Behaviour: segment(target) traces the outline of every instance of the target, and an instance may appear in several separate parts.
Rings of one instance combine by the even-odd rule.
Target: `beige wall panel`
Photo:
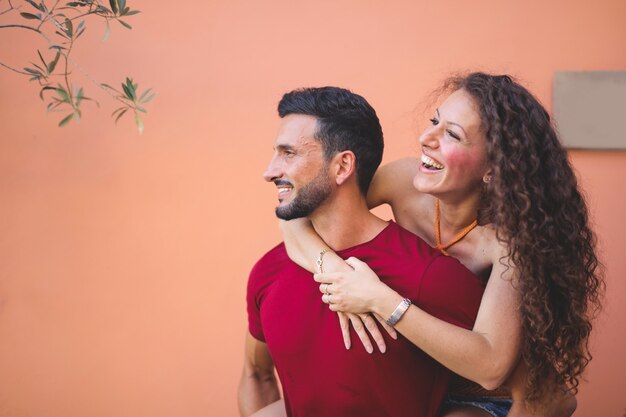
[[[560,71],[555,73],[554,88],[554,114],[563,143],[570,148],[589,149],[626,149],[626,130],[616,128],[616,123],[626,120],[626,71]]]

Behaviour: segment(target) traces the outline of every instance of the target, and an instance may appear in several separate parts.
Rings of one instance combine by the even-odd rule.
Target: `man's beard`
[[[277,207],[275,211],[277,217],[284,220],[290,220],[309,216],[321,205],[327,200],[331,193],[332,189],[325,167],[322,167],[319,174],[312,180],[300,189],[291,203],[284,206]]]

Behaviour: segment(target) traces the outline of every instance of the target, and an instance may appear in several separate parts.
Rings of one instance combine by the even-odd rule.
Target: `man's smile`
[[[277,187],[278,191],[278,198],[279,202],[282,202],[288,195],[293,189],[293,185],[290,183],[284,180],[278,180],[274,182]]]

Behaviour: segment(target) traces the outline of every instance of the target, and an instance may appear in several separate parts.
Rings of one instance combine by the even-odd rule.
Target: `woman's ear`
[[[485,184],[489,184],[492,180],[493,176],[492,171],[490,168],[484,175],[482,180]]]
[[[337,185],[342,185],[355,173],[356,169],[356,158],[353,152],[348,150],[340,152],[333,157],[333,167],[335,179]]]

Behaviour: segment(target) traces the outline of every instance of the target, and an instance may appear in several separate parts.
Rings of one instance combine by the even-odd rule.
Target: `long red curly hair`
[[[508,245],[508,257],[500,261],[517,269],[516,286],[521,295],[521,315],[524,334],[522,356],[528,367],[528,402],[538,398],[550,387],[564,386],[576,394],[582,372],[590,361],[589,338],[592,327],[592,319],[599,309],[603,286],[602,269],[595,250],[596,239],[589,225],[588,210],[565,150],[560,142],[546,110],[530,92],[507,75],[491,75],[483,73],[473,73],[448,79],[442,88],[447,91],[463,89],[473,97],[478,108],[487,142],[487,160],[493,172],[493,180],[484,188],[485,202],[478,217],[496,228],[498,239]]]

